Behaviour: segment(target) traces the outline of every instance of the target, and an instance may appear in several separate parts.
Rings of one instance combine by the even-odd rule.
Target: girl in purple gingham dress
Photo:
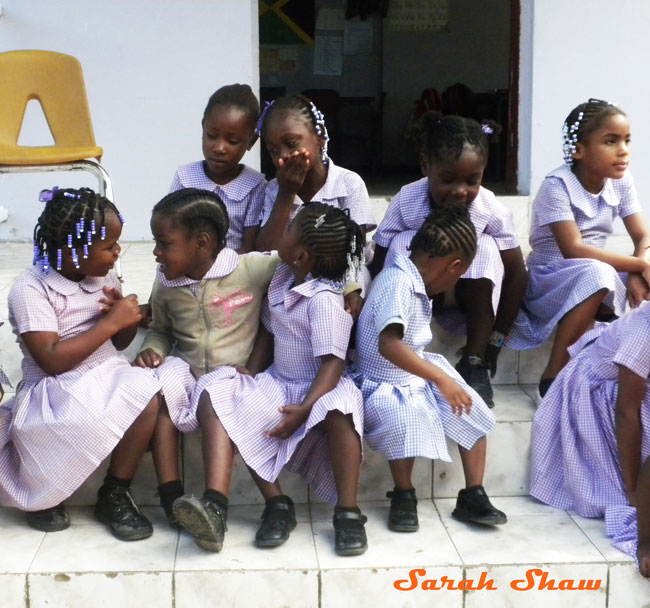
[[[565,165],[547,175],[534,201],[530,240],[532,251],[528,259],[529,279],[524,302],[507,342],[508,346],[518,349],[535,347],[547,340],[557,326],[551,355],[540,379],[539,392],[542,397],[569,357],[567,349],[585,332],[596,317],[609,318],[619,316],[625,311],[626,297],[633,308],[650,297],[650,233],[643,218],[632,178],[628,171],[630,132],[628,118],[619,108],[604,101],[590,99],[572,110],[563,126]],[[634,245],[634,256],[613,253],[604,249],[616,217],[621,217]]]
[[[268,306],[263,313],[263,325],[248,363],[251,375],[224,366],[198,380],[193,397],[198,403],[198,417],[203,430],[206,490],[202,499],[184,497],[174,502],[174,512],[179,520],[192,534],[197,544],[207,550],[218,551],[222,548],[233,453],[235,446],[251,471],[266,501],[261,525],[256,535],[256,545],[263,547],[277,546],[285,541],[296,524],[293,502],[283,494],[276,480],[283,467],[301,474],[320,497],[336,504],[334,519],[336,552],[342,555],[356,555],[366,551],[365,520],[357,505],[357,487],[360,467],[363,405],[360,393],[351,380],[342,375],[353,321],[343,308],[342,285],[348,266],[361,263],[363,246],[360,230],[344,211],[315,201],[304,207],[285,230],[279,249],[280,258],[286,263],[279,265],[269,288]]]
[[[642,511],[648,517],[650,486],[650,475],[639,476],[641,466],[650,455],[650,350],[647,343],[650,332],[650,302],[645,302],[611,324],[599,324],[597,328],[587,333],[571,347],[572,358],[555,379],[535,415],[532,428],[531,495],[557,508],[574,510],[583,517],[605,517],[606,533],[617,548],[632,556],[638,554],[640,563],[645,560],[646,576],[650,557],[650,521],[641,521]],[[639,530],[635,509],[639,505]]]
[[[374,237],[375,251],[370,269],[373,276],[382,269],[389,249],[408,255],[406,248],[413,234],[400,238],[402,232],[418,229],[429,214],[450,205],[467,206],[478,236],[478,248],[475,260],[453,290],[458,307],[446,311],[438,310],[433,313],[443,326],[453,331],[460,325],[466,328],[467,340],[462,357],[456,368],[470,386],[476,390],[490,407],[494,406],[490,377],[495,374],[498,355],[520,307],[525,288],[526,272],[511,213],[481,183],[488,156],[488,136],[495,128],[490,125],[480,125],[473,120],[457,116],[443,116],[437,112],[428,112],[419,119],[413,135],[420,156],[421,168],[425,177],[403,187],[393,199]]]
[[[183,165],[178,168],[171,185],[170,193],[185,188],[196,188],[215,192],[227,207],[230,224],[226,245],[240,254],[254,250],[264,199],[266,180],[261,172],[240,163],[243,156],[255,144],[257,137],[255,131],[259,110],[259,104],[249,85],[231,84],[220,88],[211,96],[205,109],[202,121],[202,144],[204,160]]]
[[[118,243],[123,221],[113,203],[86,188],[78,190],[43,190],[40,200],[47,203],[34,231],[35,267],[24,272],[12,287],[9,297],[9,319],[23,354],[22,379],[14,398],[0,408],[0,503],[26,510],[28,524],[41,531],[64,530],[71,522],[62,504],[109,455],[111,459],[104,485],[99,489],[95,516],[110,527],[115,536],[123,540],[137,540],[152,535],[152,524],[142,515],[129,494],[129,484],[151,439],[157,414],[159,385],[152,371],[134,368],[116,351],[130,344],[141,316],[135,295],[122,297],[120,285],[112,269],[121,249]]]
[[[492,506],[482,486],[486,448],[486,434],[494,427],[494,417],[481,398],[461,377],[441,355],[423,352],[431,337],[432,297],[451,288],[467,270],[476,252],[476,236],[466,208],[450,206],[430,215],[411,241],[409,257],[396,254],[391,265],[383,269],[375,279],[359,319],[354,378],[364,397],[364,436],[371,448],[384,454],[388,460],[394,482],[388,521],[389,528],[397,531],[412,532],[418,530],[417,501],[411,477],[415,456],[451,461],[447,449],[446,436],[458,443],[466,476],[466,488],[460,491],[453,516],[461,520],[484,524],[503,524],[506,516]]]

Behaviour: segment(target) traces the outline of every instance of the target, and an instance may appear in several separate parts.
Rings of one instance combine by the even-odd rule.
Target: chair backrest
[[[55,146],[87,148],[96,146],[88,105],[81,66],[78,60],[72,56],[56,52],[36,50],[20,50],[0,53],[0,145],[4,148],[20,148],[17,143],[24,117],[27,104],[32,98],[39,101],[55,142]]]

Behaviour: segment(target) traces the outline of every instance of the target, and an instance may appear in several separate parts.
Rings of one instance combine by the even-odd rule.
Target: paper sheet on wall
[[[318,12],[316,23],[316,30],[343,30],[345,27],[345,14],[343,8],[321,8]]]
[[[342,75],[343,53],[343,35],[334,33],[326,34],[321,34],[317,32],[315,40],[314,55],[314,75],[337,76]]]
[[[374,28],[373,22],[369,19],[364,21],[348,21],[344,31],[344,49],[343,51],[345,55],[355,55],[368,54],[372,53]]]
[[[388,29],[394,31],[435,31],[444,29],[448,23],[448,0],[390,0],[387,18]]]

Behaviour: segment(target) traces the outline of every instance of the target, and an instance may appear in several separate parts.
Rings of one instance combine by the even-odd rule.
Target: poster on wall
[[[390,0],[386,22],[388,29],[392,31],[439,31],[445,29],[448,23],[448,0]]]

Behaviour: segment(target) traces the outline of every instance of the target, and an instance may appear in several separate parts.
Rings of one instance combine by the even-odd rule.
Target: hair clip
[[[59,189],[56,185],[51,190],[45,189],[40,192],[39,197],[39,201],[42,202],[50,202],[53,198],[55,194]]]
[[[326,215],[325,213],[321,215],[315,220],[314,227],[315,229],[319,228],[325,221]]]
[[[274,100],[266,101],[264,107],[261,112],[256,125],[255,133],[258,137],[261,136],[261,132],[265,117],[270,107],[274,104]]]
[[[77,270],[78,268],[79,270],[79,258],[75,248],[72,251],[72,258],[73,264]]]
[[[101,226],[100,232],[100,236],[101,240],[105,240],[106,236],[106,228],[105,226]]]
[[[75,194],[71,192],[63,192],[63,196],[70,199],[80,200],[81,199],[81,195],[79,194]]]
[[[58,249],[57,250],[57,265],[56,269],[59,271],[61,270],[62,264],[62,249],[60,248]]]
[[[494,133],[494,129],[488,124],[481,124],[481,129],[484,134],[488,136],[493,134]]]

